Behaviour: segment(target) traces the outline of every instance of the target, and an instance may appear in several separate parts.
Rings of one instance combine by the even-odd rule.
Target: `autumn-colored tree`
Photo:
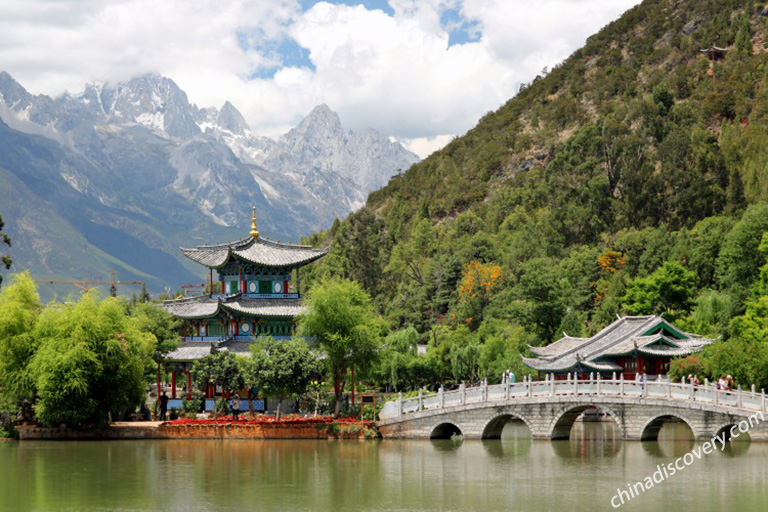
[[[612,274],[626,267],[628,260],[628,256],[620,252],[608,250],[598,257],[598,264],[602,270],[610,274]]]
[[[481,263],[477,261],[473,261],[464,265],[462,271],[462,279],[459,285],[458,295],[463,311],[463,318],[472,331],[479,325],[483,317],[483,311],[489,303],[492,291],[503,281],[504,277],[500,266],[494,263]]]

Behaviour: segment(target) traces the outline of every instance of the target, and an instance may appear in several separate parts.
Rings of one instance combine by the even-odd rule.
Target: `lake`
[[[683,425],[667,425],[662,431],[659,442],[629,442],[616,439],[612,423],[576,424],[570,441],[532,441],[525,426],[508,424],[500,441],[423,440],[333,441],[299,440],[235,440],[213,441],[184,440],[0,443],[0,510],[9,512],[44,511],[267,511],[358,510],[383,511],[485,511],[614,510],[610,499],[627,486],[652,475],[658,465],[672,462],[695,446]],[[768,443],[738,442],[699,460],[619,507],[628,511],[768,511]]]

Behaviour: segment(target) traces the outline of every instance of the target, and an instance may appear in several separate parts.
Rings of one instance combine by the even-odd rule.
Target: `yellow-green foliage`
[[[11,284],[0,292],[0,394],[11,400],[32,399],[37,420],[46,425],[65,424],[84,427],[99,425],[107,419],[108,413],[122,413],[135,407],[145,398],[145,370],[151,363],[156,344],[155,336],[143,329],[141,320],[127,314],[126,305],[117,298],[99,299],[95,293],[86,293],[76,301],[42,307],[39,303],[34,283],[27,273],[13,276]]]

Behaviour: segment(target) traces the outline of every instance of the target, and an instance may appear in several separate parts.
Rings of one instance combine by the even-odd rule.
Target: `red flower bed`
[[[329,416],[311,417],[304,417],[291,415],[287,415],[277,421],[274,416],[261,416],[253,418],[234,420],[232,416],[221,416],[216,419],[210,419],[184,418],[166,422],[166,424],[173,425],[195,424],[202,425],[228,424],[233,423],[246,425],[251,424],[257,425],[270,424],[298,425],[319,424],[330,424],[334,423],[349,424],[372,425],[373,422],[350,417],[344,418],[334,418]]]

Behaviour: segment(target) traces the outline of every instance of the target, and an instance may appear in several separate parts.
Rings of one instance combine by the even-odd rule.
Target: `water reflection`
[[[483,447],[490,456],[497,458],[523,457],[529,454],[533,440],[529,428],[524,422],[518,420],[507,422],[502,431],[500,439],[484,440],[482,442]]]
[[[462,445],[464,440],[463,436],[454,435],[449,439],[430,439],[430,443],[436,451],[443,452],[450,452],[458,450],[461,445]]]
[[[661,433],[659,442],[623,442],[617,439],[617,427],[611,423],[575,424],[569,441],[533,441],[526,426],[512,423],[505,426],[500,440],[486,441],[414,440],[354,441],[202,441],[44,442],[0,443],[0,510],[62,512],[97,510],[101,512],[136,511],[233,511],[256,509],[263,511],[303,510],[380,511],[424,510],[429,511],[548,510],[573,509],[576,503],[597,511],[611,510],[610,499],[617,489],[638,481],[685,453],[694,442],[678,424]],[[626,511],[655,510],[764,510],[765,489],[768,484],[768,444],[735,442],[702,458],[621,509]]]
[[[695,445],[695,441],[693,433],[688,425],[682,422],[668,422],[663,425],[659,431],[657,441],[643,441],[641,444],[645,452],[649,455],[656,458],[676,458],[682,456],[690,451]]]
[[[615,422],[610,419],[596,422],[586,422],[578,421],[574,423],[568,440],[555,441],[551,442],[553,452],[558,457],[570,460],[577,459],[588,459],[614,457],[620,452],[621,442]]]

